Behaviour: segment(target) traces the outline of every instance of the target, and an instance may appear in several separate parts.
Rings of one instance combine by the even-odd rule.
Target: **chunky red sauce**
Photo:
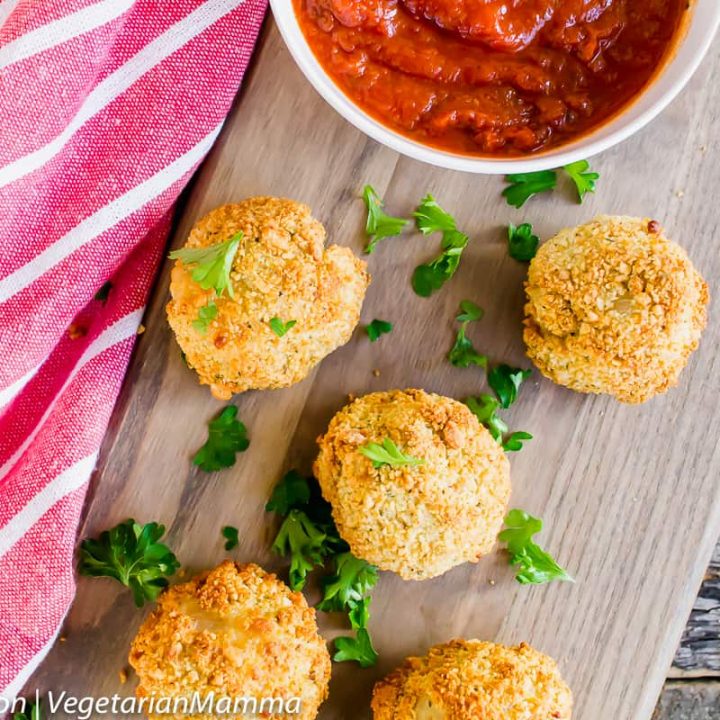
[[[667,55],[680,28],[689,0],[293,0],[303,31],[319,61],[349,97],[378,120],[416,141],[452,151],[480,155],[519,155],[562,144],[592,130],[638,95]]]

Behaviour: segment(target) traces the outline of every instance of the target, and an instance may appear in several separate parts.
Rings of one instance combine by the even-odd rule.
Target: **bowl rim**
[[[590,158],[625,140],[644,127],[662,112],[678,95],[696,71],[707,53],[720,24],[720,2],[713,4],[713,0],[695,0],[689,11],[693,13],[686,25],[685,36],[679,40],[673,52],[640,95],[588,135],[582,136],[573,142],[534,156],[505,158],[474,157],[450,152],[420,143],[404,136],[370,116],[349,98],[324,70],[308,43],[297,19],[292,0],[270,0],[273,15],[282,37],[291,55],[305,77],[326,102],[347,121],[367,136],[405,156],[436,166],[454,170],[482,174],[525,173],[557,168],[576,161]],[[712,20],[700,29],[701,35],[683,69],[662,94],[635,118],[608,132],[607,129],[620,120],[672,67],[694,28],[698,4],[706,1]]]

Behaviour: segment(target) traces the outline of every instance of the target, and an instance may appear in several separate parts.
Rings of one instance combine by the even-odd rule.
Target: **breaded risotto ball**
[[[572,694],[560,675],[556,662],[524,643],[513,647],[474,640],[455,640],[431,648],[427,656],[408,658],[401,666],[375,685],[372,702],[374,720],[528,720],[570,720],[572,708]]]
[[[327,696],[330,673],[330,658],[324,642],[318,633],[314,610],[309,608],[301,592],[293,592],[275,577],[254,564],[240,565],[226,560],[216,568],[189,581],[172,587],[160,595],[156,608],[143,624],[132,645],[129,661],[139,677],[137,697],[191,697],[197,692],[201,698],[214,691],[216,701],[221,697],[262,699],[277,698],[289,702],[291,698],[299,698],[302,711],[294,716],[308,720],[316,717],[318,708]],[[179,718],[187,715],[163,715],[150,718]],[[223,717],[245,718],[249,715],[231,714]],[[202,714],[197,717],[216,717],[211,714]]]
[[[665,237],[659,224],[654,220],[615,216],[601,216],[586,224],[563,230],[541,247],[530,264],[526,288],[527,299],[524,337],[528,355],[542,373],[555,382],[581,392],[610,394],[626,404],[643,402],[677,384],[679,375],[697,346],[706,321],[706,308],[709,298],[706,284],[682,248]]]
[[[356,399],[334,416],[326,433],[318,439],[320,451],[313,468],[325,498],[332,506],[332,513],[339,532],[356,556],[407,579],[418,580],[437,576],[462,563],[474,562],[491,551],[502,523],[510,493],[509,464],[502,449],[462,402],[415,389],[373,393]],[[391,459],[382,453],[390,449]]]
[[[192,277],[193,268],[177,260],[171,276],[170,290],[172,298],[167,308],[169,322],[185,355],[188,365],[197,371],[201,383],[210,385],[213,395],[223,400],[245,390],[286,387],[302,380],[318,362],[335,349],[348,341],[358,321],[369,278],[365,264],[347,248],[334,245],[324,248],[325,231],[306,205],[290,200],[267,197],[257,197],[217,208],[201,219],[191,230],[186,248],[201,248],[228,241],[240,231],[242,235],[230,272],[231,290],[214,299],[215,291],[203,289]],[[218,311],[204,330],[198,328],[199,313],[213,298]]]

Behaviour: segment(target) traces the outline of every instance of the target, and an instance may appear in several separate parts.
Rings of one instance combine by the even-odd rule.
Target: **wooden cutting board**
[[[413,268],[436,253],[439,239],[414,235],[384,242],[369,262],[373,280],[364,306],[363,322],[379,318],[394,322],[394,332],[373,345],[359,329],[348,344],[328,357],[306,381],[282,391],[246,393],[234,399],[251,435],[251,446],[232,469],[208,476],[190,465],[191,454],[205,441],[206,423],[221,407],[184,365],[165,319],[169,264],[163,268],[92,485],[81,536],[93,535],[128,516],[169,526],[169,542],[187,569],[203,569],[226,557],[219,528],[228,523],[240,528],[241,545],[230,556],[280,570],[284,567],[269,551],[277,521],[262,510],[272,487],[289,466],[308,470],[316,450],[314,440],[349,395],[384,389],[418,387],[460,398],[485,390],[483,372],[451,368],[445,357],[455,334],[453,319],[460,299],[472,298],[487,310],[484,319],[470,329],[476,346],[493,360],[526,366],[521,335],[524,267],[507,256],[503,228],[510,222],[532,221],[542,238],[603,212],[654,216],[685,247],[712,287],[720,276],[718,247],[720,48],[717,44],[688,89],[656,122],[628,142],[592,161],[602,176],[596,193],[580,207],[567,186],[516,211],[501,200],[502,180],[440,170],[406,159],[364,137],[326,105],[297,70],[269,20],[254,65],[226,128],[186,199],[172,244],[181,245],[195,219],[217,205],[262,193],[307,201],[327,227],[330,240],[362,252],[364,209],[357,195],[365,182],[373,183],[393,213],[408,215],[423,194],[431,191],[472,238],[456,277],[429,300],[415,296],[409,282]],[[513,503],[543,517],[547,526],[540,540],[576,577],[577,583],[525,588],[517,584],[502,552],[424,583],[412,583],[384,573],[373,597],[371,628],[381,658],[376,668],[361,671],[355,664],[334,665],[330,698],[320,714],[323,720],[368,718],[372,683],[408,655],[455,636],[530,643],[557,658],[576,695],[576,720],[648,720],[720,529],[718,478],[720,470],[720,367],[716,357],[720,331],[711,309],[711,322],[677,389],[640,407],[624,406],[610,399],[573,393],[533,374],[507,418],[512,429],[530,430],[536,438],[512,457]],[[145,613],[134,609],[130,595],[113,581],[82,579],[63,636],[28,686],[95,695],[132,692],[132,678],[123,686],[117,674],[125,667],[129,643]],[[329,637],[340,628],[321,614],[321,628]]]

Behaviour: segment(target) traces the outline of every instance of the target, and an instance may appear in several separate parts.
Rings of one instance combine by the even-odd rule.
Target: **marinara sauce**
[[[299,21],[313,51],[327,72],[351,99],[379,121],[421,143],[464,154],[516,156],[563,144],[592,130],[632,100],[646,86],[671,49],[687,10],[689,0],[293,0]]]

